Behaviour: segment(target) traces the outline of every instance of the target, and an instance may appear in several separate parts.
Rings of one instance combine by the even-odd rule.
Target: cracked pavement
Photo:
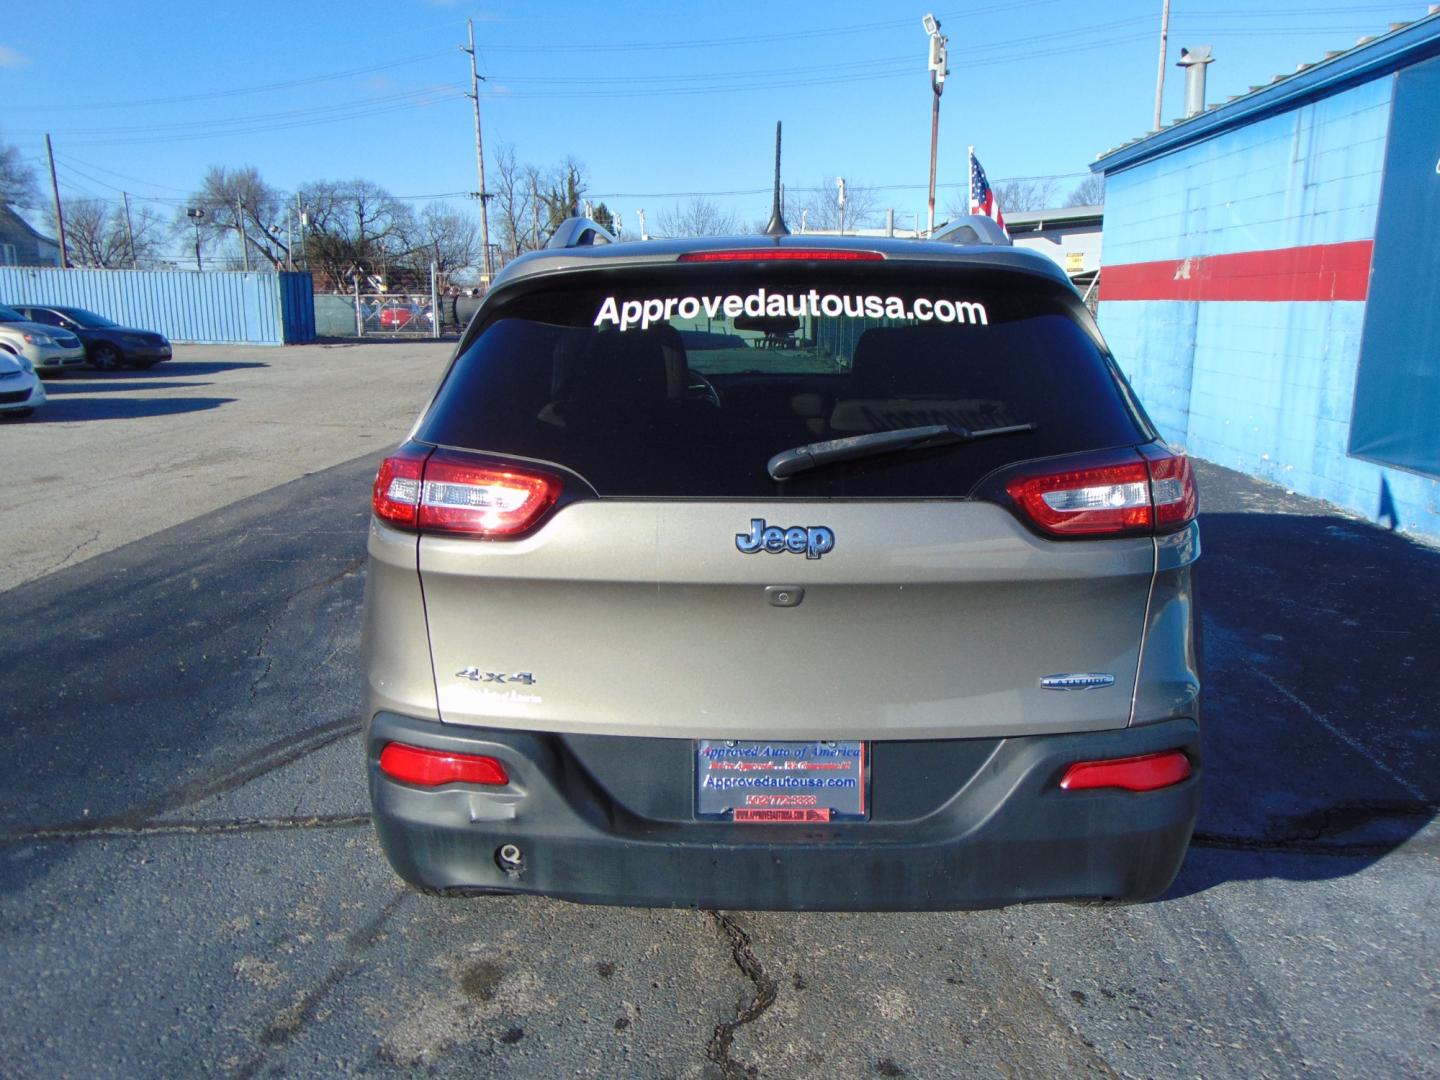
[[[1440,742],[1425,677],[1440,612],[1440,553],[1231,473],[1203,465],[1207,787],[1198,834],[1180,878],[1164,901],[1137,907],[1028,906],[989,912],[897,915],[611,909],[524,898],[441,899],[407,890],[389,871],[369,829],[358,729],[358,626],[366,498],[377,455],[354,453],[398,439],[444,356],[432,350],[422,379],[402,350],[360,358],[374,402],[330,426],[329,468],[305,463],[301,435],[274,421],[257,424],[292,474],[206,506],[209,465],[160,492],[153,522],[116,521],[84,560],[0,590],[0,748],[14,772],[0,791],[0,1059],[13,1077],[444,1075],[695,1078],[790,1077],[1440,1075],[1440,991],[1436,974]],[[139,416],[180,462],[214,452],[189,413]],[[214,382],[206,394],[244,400],[255,368],[182,376]],[[265,360],[285,383],[313,355],[273,349]],[[45,469],[60,474],[76,422],[66,419]],[[33,524],[6,515],[0,534],[15,551]],[[84,537],[89,506],[55,535]]]

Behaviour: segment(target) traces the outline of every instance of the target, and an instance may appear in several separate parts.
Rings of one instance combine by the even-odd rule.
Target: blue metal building
[[[1440,539],[1440,10],[1373,39],[1102,155],[1091,168],[1106,175],[1105,244],[1099,289],[1099,319],[1106,337],[1164,435],[1206,459],[1272,480],[1400,529]]]

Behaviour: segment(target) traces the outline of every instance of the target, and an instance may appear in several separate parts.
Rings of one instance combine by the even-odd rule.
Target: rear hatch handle
[[[1036,431],[1037,423],[1029,423],[974,430],[955,425],[925,425],[811,443],[780,451],[768,460],[768,472],[772,479],[779,481],[800,473],[831,464],[893,453],[975,441],[980,439]]]

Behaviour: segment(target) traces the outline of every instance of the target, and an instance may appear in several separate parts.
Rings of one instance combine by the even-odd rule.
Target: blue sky
[[[61,0],[0,24],[0,135],[39,168],[46,131],[54,136],[64,195],[149,200],[168,217],[211,165],[255,165],[269,182],[285,190],[310,180],[365,177],[406,198],[475,190],[473,127],[463,43],[467,15],[476,18],[487,150],[509,143],[522,161],[548,165],[570,154],[585,166],[591,193],[632,221],[635,208],[658,214],[685,193],[706,193],[748,221],[766,217],[774,120],[785,121],[785,181],[793,190],[846,179],[880,189],[880,205],[924,215],[931,105],[922,14],[933,9],[950,38],[951,71],[940,113],[941,213],[963,179],[966,145],[973,143],[992,180],[1057,175],[1059,189],[1070,191],[1098,153],[1146,131],[1152,120],[1161,0],[1018,0],[985,4],[934,0],[934,7],[844,0],[665,4],[403,2],[196,4],[157,0],[141,4]],[[1173,65],[1181,46],[1214,45],[1208,96],[1215,102],[1385,29],[1390,22],[1424,17],[1426,3],[1318,0],[1173,0],[1164,116],[1181,114],[1183,73]]]

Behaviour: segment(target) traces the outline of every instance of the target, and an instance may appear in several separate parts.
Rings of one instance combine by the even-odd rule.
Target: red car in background
[[[391,330],[401,330],[407,328],[420,329],[420,324],[429,324],[431,314],[414,301],[392,301],[385,304],[379,314],[379,324],[382,329]]]

